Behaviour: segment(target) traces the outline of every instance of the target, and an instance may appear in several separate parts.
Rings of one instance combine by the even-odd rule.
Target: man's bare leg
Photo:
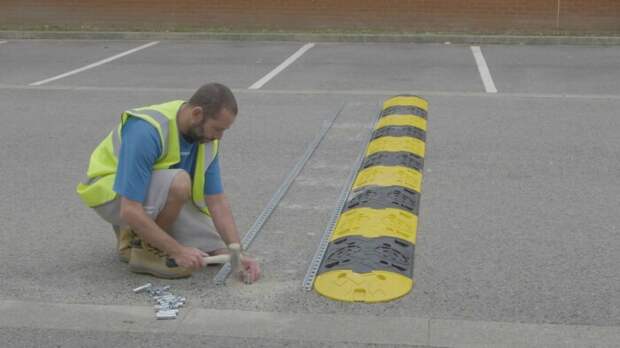
[[[163,208],[155,220],[155,223],[164,230],[167,230],[174,222],[177,218],[183,206],[191,197],[191,180],[189,174],[185,171],[181,169],[175,176],[170,186],[168,197],[166,202]]]

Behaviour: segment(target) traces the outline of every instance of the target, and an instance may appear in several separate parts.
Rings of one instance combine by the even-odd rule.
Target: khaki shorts
[[[189,200],[182,208],[176,220],[167,231],[175,240],[184,245],[198,248],[206,252],[210,252],[227,247],[219,235],[215,232],[215,228],[210,218],[204,214]],[[166,204],[167,199],[170,186],[174,178],[182,169],[167,169],[165,170],[158,170],[153,172],[147,195],[143,205],[145,212],[154,221]],[[120,196],[114,200],[94,208],[95,212],[105,220],[115,227],[124,227],[128,226],[125,222],[121,221],[120,214]]]

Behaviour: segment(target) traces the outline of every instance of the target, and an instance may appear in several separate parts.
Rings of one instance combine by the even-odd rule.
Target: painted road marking
[[[191,335],[251,338],[266,338],[274,340],[289,340],[334,343],[449,346],[514,345],[529,347],[540,347],[557,346],[558,342],[563,346],[615,346],[620,340],[620,326],[608,326],[539,324],[484,321],[432,319],[416,317],[401,317],[308,313],[291,313],[195,308],[181,313],[181,319],[156,326],[153,319],[153,308],[148,306],[79,304],[0,300],[0,309],[3,314],[0,318],[0,327],[32,329],[106,332],[117,333],[150,334],[154,332]]]
[[[484,92],[468,92],[429,90],[411,90],[407,91],[389,90],[330,90],[308,89],[284,90],[272,90],[266,89],[254,90],[250,90],[246,88],[230,88],[235,93],[243,94],[282,95],[341,95],[364,96],[384,96],[388,97],[396,94],[403,93],[414,95],[419,95],[445,97],[500,98],[509,99],[514,98],[521,99],[525,98],[540,99],[584,99],[598,101],[610,101],[620,100],[620,94],[570,94],[548,93],[510,93],[492,94]],[[41,90],[97,92],[120,93],[126,92],[145,93],[161,92],[166,93],[175,93],[180,92],[192,94],[196,90],[189,88],[121,86],[74,86],[50,85],[38,87],[34,87],[26,85],[0,84],[0,90]]]
[[[43,80],[39,81],[29,84],[31,86],[38,86],[69,76],[88,70],[107,63],[125,56],[155,45],[159,43],[159,41],[155,41],[135,48],[116,55],[99,61],[83,67],[70,71],[66,73]]]
[[[0,44],[3,44],[8,42],[5,40],[0,40]]]
[[[316,45],[313,43],[308,43],[300,48],[300,49],[288,58],[276,68],[259,80],[249,87],[249,89],[259,89],[279,73],[290,65],[307,51]]]
[[[497,89],[494,83],[484,57],[479,46],[471,46],[471,49],[477,64],[480,75],[487,93],[498,93]]]

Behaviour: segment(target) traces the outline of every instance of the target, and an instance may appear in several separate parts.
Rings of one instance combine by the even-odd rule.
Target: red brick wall
[[[235,30],[254,29],[299,30],[323,30],[327,29],[431,32],[547,33],[569,32],[578,33],[620,33],[620,0],[355,0],[175,0],[0,0],[0,27],[18,29],[34,29],[46,26],[53,28],[116,30],[202,30],[224,28]]]

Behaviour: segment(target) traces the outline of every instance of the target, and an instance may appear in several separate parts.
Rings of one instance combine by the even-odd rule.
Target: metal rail
[[[319,245],[311,262],[303,282],[303,289],[307,291],[311,291],[316,276],[326,252],[329,242],[329,241],[338,219],[346,202],[354,179],[365,157],[365,151],[372,136],[372,132],[369,132],[366,140],[362,143],[362,147],[359,155],[355,163],[352,167],[351,171],[346,181],[341,190],[337,204],[329,220]],[[379,113],[372,124],[375,125],[381,115]]]
[[[271,199],[258,217],[253,225],[243,237],[241,241],[242,250],[247,250],[254,239],[264,224],[275,209],[284,195],[285,195],[293,181],[299,174],[305,165],[325,136],[343,110],[345,105],[344,103],[336,114],[329,120],[323,122],[323,125],[319,133],[307,148],[303,156],[289,173],[285,180],[274,194]],[[225,285],[225,282],[231,272],[231,263],[226,263],[216,275],[214,279],[216,285]]]

